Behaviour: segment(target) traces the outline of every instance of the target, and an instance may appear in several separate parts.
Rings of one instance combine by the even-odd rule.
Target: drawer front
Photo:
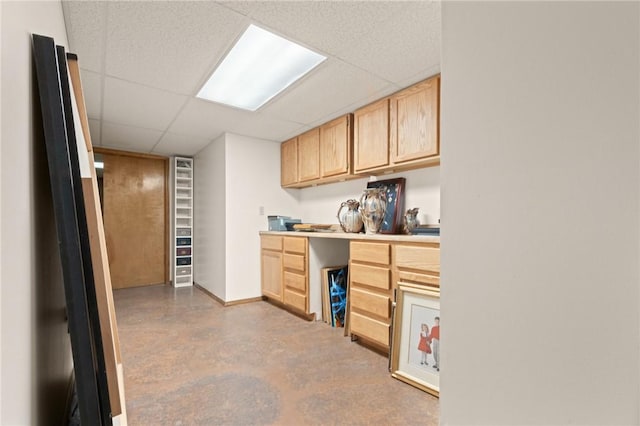
[[[306,292],[306,276],[287,271],[284,271],[284,281],[285,287],[294,288],[302,292]]]
[[[438,287],[440,286],[440,278],[439,276],[409,272],[403,271],[399,271],[398,275],[399,283],[410,283],[419,284]]]
[[[181,248],[180,247],[176,248],[176,255],[179,256],[186,256],[191,255],[191,248],[189,247],[185,247]]]
[[[191,229],[189,228],[177,228],[176,231],[176,236],[182,237],[187,236],[191,236]]]
[[[303,237],[284,237],[284,248],[285,252],[298,253],[302,254],[306,254],[307,239]]]
[[[440,249],[436,247],[428,247],[414,246],[396,245],[394,248],[394,259],[395,265],[399,268],[405,268],[421,270],[439,273],[440,271]]]
[[[390,248],[388,243],[353,242],[351,242],[350,249],[350,256],[351,260],[376,263],[384,265],[388,265],[390,262]]]
[[[367,291],[357,288],[350,288],[350,299],[351,309],[363,311],[380,317],[389,320],[391,315],[391,305],[389,297]]]
[[[282,250],[282,243],[283,237],[279,236],[261,236],[261,249],[278,250],[278,251]]]
[[[283,263],[284,267],[290,269],[302,272],[306,272],[306,267],[305,256],[301,255],[289,254],[284,254],[283,259]]]
[[[284,303],[288,305],[301,311],[306,312],[306,298],[305,296],[290,290],[285,289],[284,294]]]
[[[190,257],[186,257],[184,258],[177,258],[176,261],[176,265],[180,266],[187,265],[191,265],[191,259]]]
[[[176,269],[176,275],[190,275],[191,273],[191,268],[189,267],[179,267],[177,268]]]
[[[355,312],[350,312],[350,330],[352,334],[368,338],[385,346],[389,347],[389,325],[383,322],[376,320],[370,318]]]
[[[388,290],[391,288],[390,271],[388,268],[377,267],[373,266],[359,264],[351,262],[350,270],[351,282],[357,285],[358,284],[370,286],[383,290]]]
[[[187,246],[191,245],[191,238],[177,238],[176,241],[176,245],[179,246]]]

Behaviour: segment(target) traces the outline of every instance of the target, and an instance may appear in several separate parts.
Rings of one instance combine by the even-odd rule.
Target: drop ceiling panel
[[[289,133],[302,127],[303,123],[292,122],[263,114],[235,109],[218,104],[198,99],[191,99],[168,130],[173,133],[189,135],[212,140],[220,136],[223,132],[227,132],[273,140],[279,139],[280,135]]]
[[[81,69],[82,92],[85,100],[85,104],[88,117],[94,119],[99,119],[101,115],[101,107],[102,101],[101,92],[102,78],[101,74],[96,73],[86,70]]]
[[[109,39],[106,55],[106,74],[183,94],[194,95],[217,63],[230,47],[233,42],[249,25],[249,21],[243,16],[213,2],[118,2],[109,4]]]
[[[225,129],[225,124],[220,119],[222,107],[218,107],[213,104],[195,98],[190,100],[171,125],[168,131],[174,133],[188,135],[211,140],[217,137],[223,133]]]
[[[81,68],[101,73],[103,66],[104,43],[106,28],[106,11],[107,7],[106,2],[80,1],[63,1],[62,4],[70,49],[70,52],[78,54],[78,61]]]
[[[157,144],[153,149],[153,153],[169,155],[175,155],[192,156],[211,143],[211,140],[184,135],[180,135],[172,133],[165,133]]]
[[[188,97],[145,86],[107,77],[105,81],[104,97],[103,120],[114,123],[165,131],[186,101]]]
[[[150,152],[154,146],[159,140],[164,133],[160,131],[103,122],[102,127],[102,146],[116,149],[137,151],[142,152]]]
[[[391,86],[388,82],[379,78],[372,74],[335,59],[329,59],[320,67],[312,72],[297,86],[265,107],[264,112],[295,121],[307,124],[318,120],[357,102],[365,100]]]
[[[348,58],[352,64],[370,70],[376,70],[376,74],[395,83],[401,84],[419,71],[423,71],[422,79],[430,76],[429,71],[440,64],[440,2],[412,2],[411,6],[396,16],[396,19],[391,19],[381,24],[379,28],[367,35],[364,41],[356,44],[356,40],[332,47],[338,56]]]

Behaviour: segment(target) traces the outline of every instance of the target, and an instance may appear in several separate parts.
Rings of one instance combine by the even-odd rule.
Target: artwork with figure
[[[440,314],[439,310],[419,305],[411,305],[411,322],[412,326],[411,333],[410,342],[415,342],[410,349],[408,362],[411,364],[430,368],[435,373],[439,373],[439,364],[440,342],[439,332]]]

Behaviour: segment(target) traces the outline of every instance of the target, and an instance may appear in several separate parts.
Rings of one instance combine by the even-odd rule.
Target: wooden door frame
[[[165,285],[170,284],[170,270],[169,266],[170,252],[170,231],[169,226],[170,222],[169,211],[169,175],[170,157],[159,155],[126,151],[99,147],[94,146],[93,153],[113,155],[128,157],[163,160],[165,167],[165,200],[164,205],[165,209],[165,227],[164,250],[165,265],[164,270],[164,277]]]

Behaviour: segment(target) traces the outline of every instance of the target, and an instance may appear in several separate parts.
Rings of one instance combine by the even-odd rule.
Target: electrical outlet
[[[259,206],[259,215],[263,216],[264,214],[264,206]]]

